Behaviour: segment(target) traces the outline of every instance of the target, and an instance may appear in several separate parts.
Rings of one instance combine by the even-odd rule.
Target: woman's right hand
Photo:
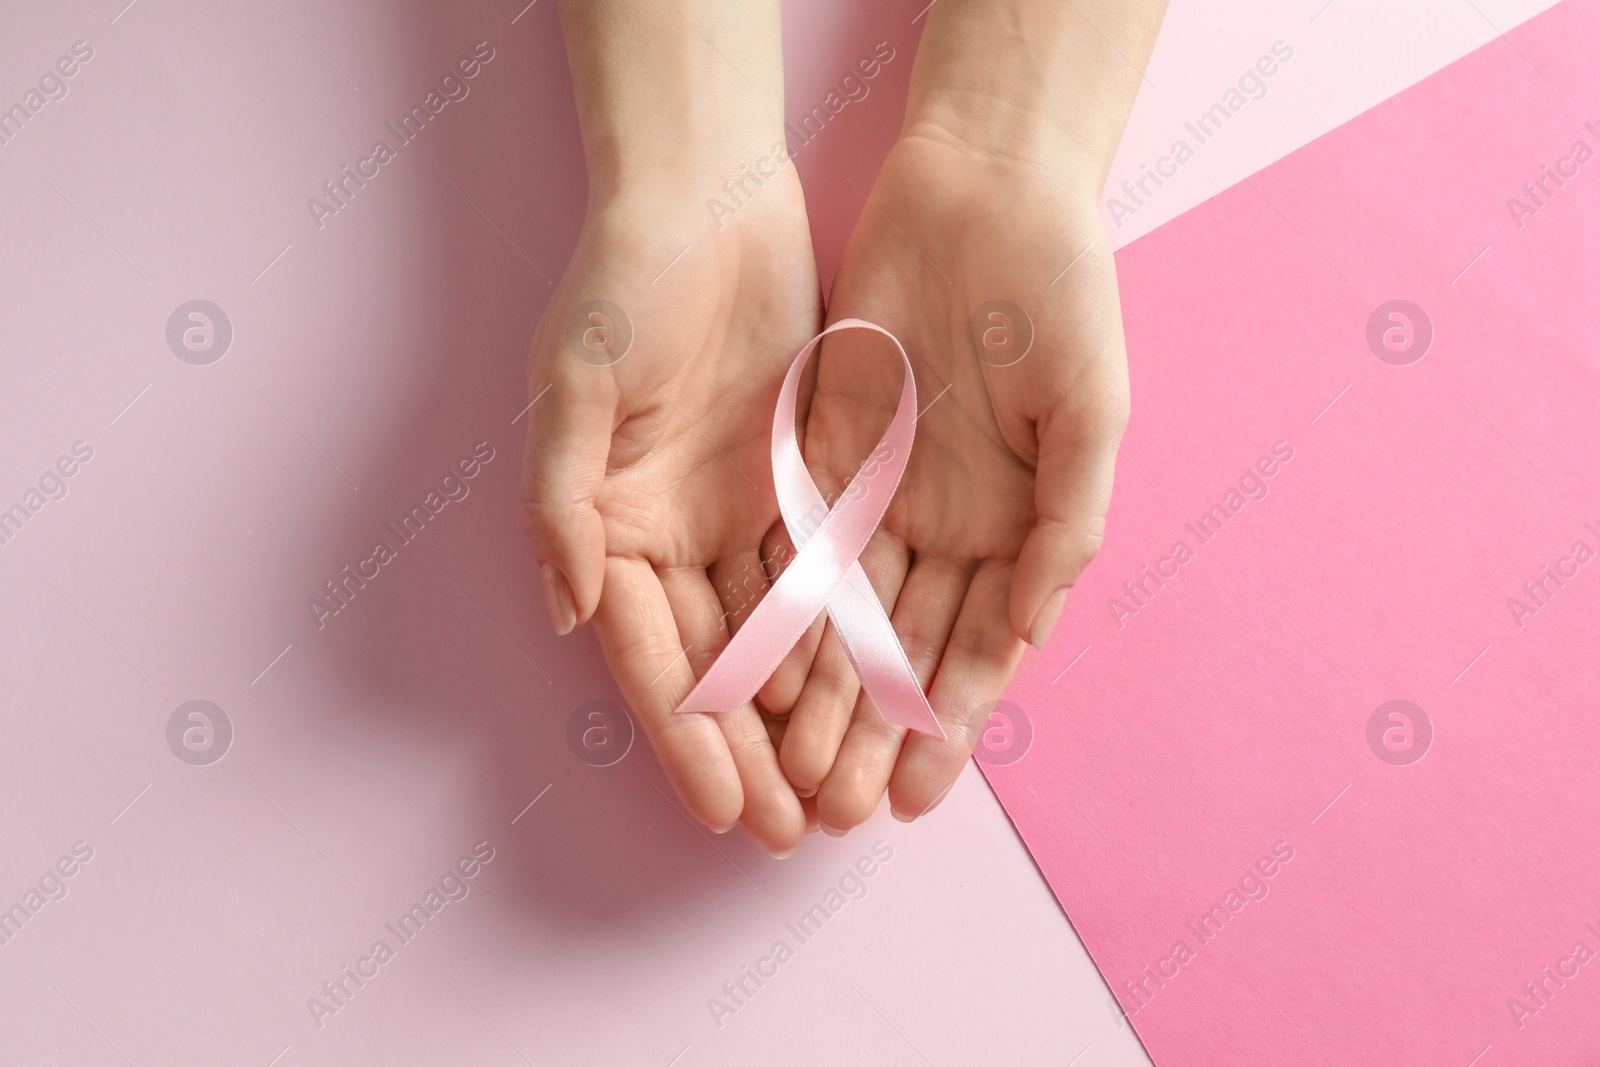
[[[673,176],[593,202],[572,261],[534,335],[529,365],[530,414],[522,493],[522,521],[539,559],[551,621],[563,635],[592,618],[610,668],[679,795],[694,816],[719,832],[739,821],[774,854],[791,851],[805,828],[800,804],[780,769],[767,724],[754,704],[718,714],[675,714],[674,709],[749,613],[748,598],[767,587],[761,547],[778,520],[769,455],[772,411],[792,355],[819,329],[821,301],[800,185],[776,138],[749,150],[750,173],[772,172],[746,185],[735,210],[727,191],[694,176]]]

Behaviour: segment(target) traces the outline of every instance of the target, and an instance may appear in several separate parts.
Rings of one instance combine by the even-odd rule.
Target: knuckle
[[[934,633],[932,625],[916,618],[903,625],[903,629],[898,631],[901,643],[912,666],[920,675],[924,668],[930,667],[937,662],[942,646],[939,636]]]
[[[558,507],[548,500],[524,497],[519,504],[519,521],[525,537],[538,549],[553,549],[564,527],[569,529],[575,519],[571,509]]]
[[[828,719],[846,716],[855,702],[859,683],[841,647],[836,654],[821,662],[806,683],[802,702],[808,715],[820,715]]]
[[[741,765],[748,759],[764,756],[770,749],[770,740],[764,731],[741,732],[726,738],[729,749],[737,764]]]
[[[945,661],[987,664],[1002,662],[1010,656],[1012,643],[1018,640],[1006,627],[974,626],[953,633],[945,654]]]
[[[547,525],[543,518],[537,504],[524,500],[519,507],[519,523],[524,537],[536,552],[543,552],[548,544]]]
[[[1080,537],[1080,554],[1085,564],[1094,559],[1099,553],[1105,541],[1107,520],[1105,515],[1101,514],[1090,517]]]
[[[1101,400],[1099,417],[1107,433],[1116,439],[1120,439],[1128,426],[1131,416],[1131,398],[1127,389],[1119,387]]]
[[[1124,436],[1131,419],[1131,403],[1123,402],[1115,407],[1110,418],[1112,435],[1119,443]]]

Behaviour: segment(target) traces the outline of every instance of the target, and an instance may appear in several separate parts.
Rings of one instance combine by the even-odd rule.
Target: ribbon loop
[[[913,369],[902,345],[888,330],[860,319],[844,319],[829,326],[798,353],[783,381],[775,414],[771,450],[775,488],[781,513],[798,553],[676,711],[728,711],[750,701],[825,608],[861,682],[885,721],[945,737],[889,620],[858,559],[886,511],[909,461],[917,414]],[[905,366],[900,399],[888,429],[831,508],[815,485],[801,455],[795,426],[799,381],[812,354],[828,334],[849,329],[867,329],[888,337]]]

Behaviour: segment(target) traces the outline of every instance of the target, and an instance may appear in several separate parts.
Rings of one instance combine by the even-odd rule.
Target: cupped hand
[[[902,341],[914,365],[920,413],[907,474],[862,561],[948,736],[944,739],[886,724],[860,690],[836,637],[823,636],[782,741],[781,762],[799,788],[819,785],[815,800],[824,830],[840,833],[868,818],[886,790],[896,817],[912,819],[939,803],[963,767],[993,706],[1015,673],[1027,643],[1042,647],[1068,599],[1068,591],[1100,546],[1128,399],[1125,353],[1113,256],[1096,210],[1094,186],[1070,160],[1013,157],[975,148],[934,125],[910,124],[890,154],[864,206],[833,286],[827,318],[859,317],[885,326]],[[850,331],[825,341],[805,433],[805,456],[825,496],[839,491],[877,442],[893,411],[903,374],[899,361],[863,331]]]
[[[802,197],[792,166],[781,166],[758,187],[747,182],[737,202],[700,178],[664,182],[592,206],[569,268],[552,298],[532,342],[529,373],[531,407],[522,489],[522,519],[540,564],[551,619],[561,634],[592,619],[610,668],[690,813],[719,832],[740,822],[774,854],[792,850],[805,827],[801,805],[779,767],[769,724],[754,704],[719,714],[675,714],[673,710],[737,628],[768,583],[760,548],[778,518],[769,457],[772,411],[792,355],[820,328],[821,301]]]

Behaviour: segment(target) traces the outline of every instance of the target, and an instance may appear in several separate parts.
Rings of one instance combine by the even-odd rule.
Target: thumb
[[[1035,490],[1036,524],[1023,543],[1012,577],[1009,604],[1010,623],[1020,639],[1042,649],[1063,610],[1071,587],[1098,552],[1104,536],[1119,441],[1127,417],[1119,411],[1094,419],[1064,395],[1038,424],[1039,450]]]
[[[522,525],[539,562],[546,605],[556,632],[563,635],[589,620],[599,604],[605,564],[605,532],[595,502],[604,479],[612,435],[616,393],[610,374],[574,375],[557,368],[544,385],[534,376],[522,477],[520,510]]]

